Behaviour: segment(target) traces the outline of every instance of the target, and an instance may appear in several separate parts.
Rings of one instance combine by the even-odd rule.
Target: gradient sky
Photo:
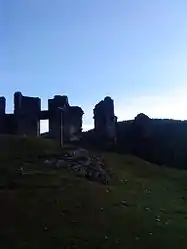
[[[47,109],[47,99],[56,94],[68,95],[70,104],[81,106],[85,112],[84,119],[84,128],[90,128],[93,124],[93,109],[95,104],[109,94],[115,101],[115,111],[119,121],[134,118],[138,113],[143,112],[151,117],[164,118],[187,119],[187,0],[181,0],[0,0],[0,94],[7,97],[7,112],[13,112],[13,92],[20,91],[25,95],[42,97],[42,107]],[[46,123],[42,123],[42,131],[46,130]]]

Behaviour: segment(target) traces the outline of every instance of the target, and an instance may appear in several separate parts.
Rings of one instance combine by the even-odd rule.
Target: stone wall
[[[41,111],[41,102],[40,98],[35,97],[23,96],[21,92],[16,92],[14,95],[14,114],[6,114],[5,110],[6,106],[6,100],[4,97],[0,97],[0,134],[14,134],[32,136],[40,136],[40,120],[44,120],[49,119],[49,137],[59,141],[62,135],[64,141],[70,141],[79,140],[81,136],[82,130],[82,121],[83,111],[80,107],[76,106],[70,106],[68,100],[68,96],[63,96],[57,95],[52,99],[48,99],[48,110]]]
[[[53,99],[49,99],[48,103],[49,117],[49,131],[50,137],[52,137],[56,139],[61,137],[62,136],[64,141],[78,140],[79,139],[81,135],[82,125],[82,118],[83,112],[81,108],[79,107],[74,106],[70,106],[68,100],[67,96],[62,96],[56,95]]]
[[[94,128],[97,139],[103,141],[110,141],[115,142],[116,138],[117,122],[117,118],[114,113],[114,101],[110,98],[112,97],[105,97],[105,99],[101,101],[95,106],[94,113]]]
[[[5,127],[5,115],[6,103],[6,99],[4,97],[0,97],[0,134],[6,133],[5,132],[6,128]]]
[[[83,111],[80,107],[74,106],[71,106],[67,112],[65,112],[65,122],[66,131],[68,135],[69,136],[71,141],[76,141],[80,139],[82,131],[82,121]]]
[[[40,132],[40,118],[41,106],[41,102],[40,98],[24,96],[19,92],[14,93],[14,113],[16,121],[16,124],[17,134],[24,135],[35,136],[39,136]]]

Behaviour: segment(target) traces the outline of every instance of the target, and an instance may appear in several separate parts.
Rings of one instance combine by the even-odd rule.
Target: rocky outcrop
[[[107,184],[109,180],[109,174],[108,174],[104,160],[100,155],[93,155],[89,154],[87,150],[81,149],[76,149],[65,153],[61,155],[56,158],[53,158],[45,160],[44,163],[45,167],[50,167],[58,169],[66,169],[75,172],[78,176],[87,178],[89,180],[99,182],[103,184]]]

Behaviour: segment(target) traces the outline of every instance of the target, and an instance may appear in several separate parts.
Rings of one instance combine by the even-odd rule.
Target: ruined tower
[[[49,99],[48,101],[49,121],[49,131],[50,137],[57,139],[61,136],[63,136],[63,141],[68,141],[79,140],[80,136],[81,136],[82,126],[82,120],[83,112],[81,108],[77,106],[70,106],[68,101],[68,97],[64,96],[56,95],[53,99]]]
[[[94,128],[96,135],[97,139],[101,141],[102,142],[113,142],[113,144],[116,140],[116,134],[117,118],[114,113],[114,101],[110,98],[112,97],[105,97],[105,99],[101,101],[95,106],[94,113]]]
[[[40,132],[40,116],[41,106],[41,102],[40,98],[24,96],[19,92],[14,93],[14,107],[15,123],[17,132],[16,133],[20,135],[39,136]]]

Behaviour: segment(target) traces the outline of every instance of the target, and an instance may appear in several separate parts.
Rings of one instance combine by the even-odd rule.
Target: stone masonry
[[[83,112],[81,108],[77,106],[70,106],[68,100],[67,96],[62,96],[56,95],[53,99],[49,99],[48,101],[49,119],[49,132],[53,138],[57,138],[60,136],[60,132],[62,132],[63,132],[62,136],[64,141],[69,141],[79,140],[82,130],[82,120]],[[61,131],[61,125],[64,129]]]
[[[6,117],[5,113],[6,105],[6,99],[4,97],[0,97],[0,134],[4,133],[5,131],[6,121],[5,117]]]
[[[39,136],[40,132],[40,118],[41,106],[41,102],[40,98],[38,98],[23,96],[20,92],[16,92],[14,95],[14,113],[16,126],[17,134],[24,135],[35,136]]]
[[[15,134],[29,136],[40,136],[40,120],[49,120],[49,137],[59,141],[61,135],[63,136],[63,140],[66,141],[79,140],[81,136],[82,126],[82,120],[83,112],[81,108],[77,106],[71,106],[69,105],[67,96],[63,96],[57,95],[52,99],[48,99],[48,110],[41,111],[41,100],[40,98],[24,96],[19,91],[14,94],[14,114],[6,114],[6,100],[4,97],[0,97],[0,134]]]
[[[114,101],[110,98],[112,97],[105,97],[105,99],[101,101],[95,106],[94,113],[94,121],[95,133],[98,140],[105,142],[110,142],[115,143],[116,141],[117,122],[117,118],[114,113]]]
[[[25,96],[20,92],[16,92],[14,95],[14,114],[6,114],[6,100],[4,97],[0,97],[0,134],[16,134],[26,136],[40,136],[40,120],[49,120],[49,132],[46,136],[55,140],[67,142],[74,141],[78,141],[81,139],[82,131],[82,117],[84,113],[80,107],[76,106],[70,106],[67,96],[55,95],[54,98],[48,100],[48,110],[41,110],[41,99],[37,97],[33,97]],[[109,97],[105,97],[105,99],[101,101],[95,106],[94,113],[94,122],[95,126],[94,131],[94,136],[96,140],[100,143],[104,143],[108,142],[113,144],[116,142],[117,118],[114,113],[114,101]]]

